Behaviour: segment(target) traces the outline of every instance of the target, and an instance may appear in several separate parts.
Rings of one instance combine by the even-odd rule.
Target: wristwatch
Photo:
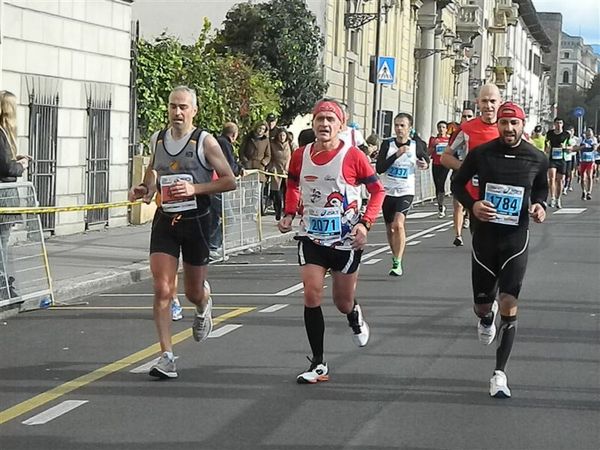
[[[364,219],[360,219],[358,222],[358,223],[363,225],[366,229],[368,231],[370,231],[372,224],[370,221]]]

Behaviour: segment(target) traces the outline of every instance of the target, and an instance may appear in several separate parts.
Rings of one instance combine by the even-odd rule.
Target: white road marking
[[[425,238],[430,238],[435,236],[435,234],[433,234],[429,233],[431,234],[426,234],[421,237]]]
[[[22,424],[27,425],[39,425],[44,424],[84,404],[88,402],[87,400],[67,400],[36,415],[22,422]]]
[[[215,330],[211,331],[211,332],[208,337],[209,338],[218,338],[235,330],[243,326],[240,324],[227,324]]]
[[[275,304],[268,307],[258,311],[260,313],[270,313],[278,311],[285,308],[286,307],[290,305],[288,304]]]
[[[365,265],[372,265],[377,263],[383,260],[381,259],[373,258],[368,260],[363,263]]]
[[[409,219],[417,219],[429,217],[435,214],[438,214],[435,212],[419,212],[417,213],[411,213],[406,217]]]
[[[159,361],[160,357],[158,357],[146,363],[135,368],[130,370],[130,373],[136,373],[134,374],[141,373],[148,373],[152,367],[153,366]]]
[[[451,225],[451,222],[445,222],[421,231],[412,235],[407,237],[406,242],[409,242],[428,233],[432,232],[444,227]],[[389,250],[389,246],[386,244],[382,244],[382,247],[378,249],[363,255],[362,260],[363,262],[381,253],[389,252],[391,254]],[[280,296],[285,296],[303,289],[303,283],[297,283],[297,284],[276,293],[275,295]]]
[[[563,208],[554,212],[555,215],[564,214],[579,214],[584,212],[588,208]]]
[[[413,246],[417,245],[421,243],[421,241],[412,241],[406,244],[408,246]]]
[[[275,293],[274,295],[277,296],[286,296],[299,290],[303,289],[303,283],[298,283],[288,288],[287,288]]]

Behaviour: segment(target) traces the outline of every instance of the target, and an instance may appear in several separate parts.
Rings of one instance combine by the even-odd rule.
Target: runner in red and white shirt
[[[289,166],[284,214],[278,225],[282,233],[292,231],[292,221],[297,213],[301,215],[300,229],[298,233],[298,256],[304,288],[304,321],[313,356],[308,370],[298,375],[297,383],[315,383],[328,380],[328,367],[323,358],[324,322],[321,306],[324,280],[327,270],[331,269],[333,300],[340,313],[346,314],[355,345],[362,347],[368,343],[370,333],[368,325],[364,320],[360,306],[354,300],[360,260],[367,241],[367,234],[381,208],[385,192],[365,154],[357,148],[339,139],[338,134],[344,122],[344,114],[337,101],[323,100],[316,104],[313,110],[313,126],[317,141],[295,151]],[[370,196],[365,212],[361,215],[360,184],[366,184]]]
[[[444,206],[445,188],[445,184],[449,171],[450,170],[441,164],[441,156],[448,145],[449,141],[449,137],[447,134],[448,125],[446,121],[439,121],[437,124],[438,135],[430,137],[428,145],[428,151],[432,161],[432,174],[434,182],[438,207],[438,218],[442,218],[445,217],[446,207]]]
[[[455,171],[459,169],[466,154],[481,145],[499,137],[497,125],[497,111],[502,102],[500,92],[497,86],[493,84],[485,84],[480,90],[477,100],[478,107],[481,112],[481,116],[461,123],[459,131],[451,137],[449,144],[441,159],[442,164],[448,168]],[[478,180],[476,175],[466,186],[467,191],[476,200],[478,193]],[[453,243],[456,246],[462,246],[463,242],[461,232],[461,227],[457,227],[456,221],[455,224],[456,237]]]

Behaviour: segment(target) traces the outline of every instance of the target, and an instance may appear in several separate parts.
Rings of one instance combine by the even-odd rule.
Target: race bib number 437
[[[487,183],[485,191],[485,200],[491,203],[496,210],[496,218],[490,221],[494,223],[517,226],[519,223],[519,217],[523,203],[524,193],[524,187],[491,183]]]

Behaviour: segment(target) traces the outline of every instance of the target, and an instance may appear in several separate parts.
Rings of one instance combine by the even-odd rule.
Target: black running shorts
[[[393,223],[396,213],[401,213],[406,216],[412,204],[414,196],[412,195],[408,195],[397,197],[386,195],[382,206],[382,210],[385,223]]]
[[[208,211],[197,215],[186,215],[174,213],[165,213],[159,208],[155,214],[152,225],[150,248],[150,253],[164,253],[177,258],[182,254],[182,258],[185,263],[195,266],[203,266],[209,263],[209,248],[208,241],[210,226],[210,215]]]
[[[497,292],[511,295],[518,298],[526,270],[528,255],[529,230],[519,228],[510,233],[500,235],[477,227],[473,232],[472,247],[472,283],[475,303],[491,303],[496,297]]]
[[[562,160],[554,160],[550,159],[549,162],[549,169],[555,168],[557,172],[557,173],[562,175],[566,174],[566,161]]]
[[[298,261],[300,266],[311,264],[317,265],[325,268],[330,269],[334,272],[340,272],[346,274],[351,274],[357,271],[360,263],[363,251],[361,250],[342,250],[316,244],[311,240],[307,238],[300,238],[298,244]]]

